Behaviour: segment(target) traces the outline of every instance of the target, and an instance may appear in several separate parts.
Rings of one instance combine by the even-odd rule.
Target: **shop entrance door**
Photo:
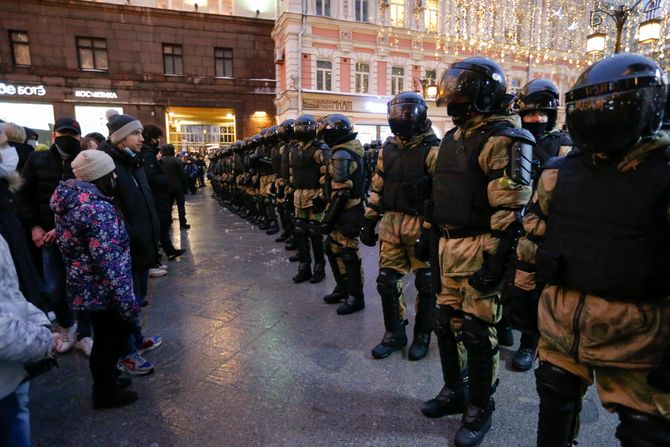
[[[233,143],[236,139],[234,109],[175,107],[171,107],[166,115],[166,121],[168,130],[167,137],[168,142],[174,145],[177,152],[206,154],[208,149],[218,147],[223,144]]]

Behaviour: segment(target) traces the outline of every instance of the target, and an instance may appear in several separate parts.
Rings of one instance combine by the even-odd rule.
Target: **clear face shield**
[[[416,129],[424,124],[426,117],[426,106],[422,104],[411,102],[406,102],[402,103],[397,103],[393,104],[389,103],[387,114],[389,125],[393,134],[403,139],[410,139],[414,134]]]

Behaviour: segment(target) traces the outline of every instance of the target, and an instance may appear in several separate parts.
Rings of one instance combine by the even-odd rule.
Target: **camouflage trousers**
[[[421,269],[430,269],[430,264],[416,258],[414,251],[414,244],[420,235],[422,223],[419,217],[397,212],[386,212],[379,224],[380,252],[379,265],[380,269],[392,269],[406,276],[410,270],[414,273]],[[403,320],[406,309],[406,302],[403,291],[403,284],[401,279],[397,284],[400,304],[399,309],[399,319]],[[415,302],[415,310],[418,310],[419,300],[418,296]]]
[[[354,251],[358,260],[360,261],[359,244],[358,238],[351,238],[347,237],[338,230],[333,230],[329,235],[326,241],[327,244],[326,251],[331,253],[336,260],[336,265],[331,265],[331,268],[336,269],[343,277],[346,276],[346,267],[342,259],[342,255],[343,249],[349,249]],[[364,277],[362,265],[361,265],[360,270],[361,280],[363,281]]]
[[[440,278],[441,289],[437,296],[437,306],[449,306],[456,310],[472,315],[489,324],[487,331],[487,337],[494,348],[498,346],[497,332],[495,326],[502,316],[502,309],[498,293],[484,294],[470,286],[468,282],[471,275],[463,276],[452,276],[453,253],[447,248],[451,240],[440,238],[439,246]],[[463,343],[459,341],[458,346],[460,368],[461,372],[467,368],[468,362],[467,352]],[[462,318],[458,317],[453,317],[450,322],[451,331],[456,335],[456,339],[460,340]],[[499,354],[496,349],[493,360],[492,380],[495,384],[499,363]]]
[[[295,208],[295,219],[302,219],[308,221],[321,221],[323,216],[323,212],[315,212],[312,207],[308,208],[301,208],[303,209]]]
[[[658,303],[632,303],[608,301],[598,297],[555,286],[548,286],[543,291],[539,303],[538,322],[541,335],[539,346],[540,361],[548,362],[578,377],[582,381],[584,393],[594,382],[602,404],[608,411],[615,411],[617,406],[623,406],[645,413],[670,419],[670,393],[664,393],[648,384],[647,377],[649,371],[660,364],[662,354],[670,338],[670,298]]]
[[[272,195],[271,192],[272,186],[275,182],[277,176],[273,174],[271,175],[265,175],[260,177],[260,184],[259,191],[260,195],[264,197],[268,197]]]

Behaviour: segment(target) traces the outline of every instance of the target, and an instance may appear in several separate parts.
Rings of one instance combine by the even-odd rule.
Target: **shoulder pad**
[[[560,134],[560,145],[563,146],[573,146],[573,142],[569,134],[561,131]]]
[[[350,151],[349,151],[345,149],[341,149],[336,151],[331,154],[331,159],[336,160],[354,160],[354,158]]]
[[[494,133],[494,136],[506,136],[516,140],[521,140],[530,144],[536,145],[536,141],[533,135],[528,130],[521,128],[508,127],[500,130]]]
[[[437,136],[433,135],[431,135],[424,140],[424,143],[431,147],[440,145],[441,141]]]
[[[546,161],[542,168],[543,170],[552,169],[560,169],[565,162],[566,159],[570,157],[570,158],[575,156],[574,151],[564,157],[553,157]]]

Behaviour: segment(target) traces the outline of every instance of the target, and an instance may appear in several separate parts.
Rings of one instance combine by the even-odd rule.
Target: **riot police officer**
[[[520,230],[519,213],[531,194],[530,167],[533,139],[530,133],[520,128],[519,117],[503,110],[506,85],[504,73],[497,63],[482,57],[473,57],[453,64],[441,77],[438,88],[437,105],[446,104],[448,113],[457,126],[445,135],[439,150],[432,190],[433,211],[430,219],[439,237],[434,239],[431,247],[438,262],[433,263],[435,274],[440,277],[435,316],[435,331],[439,348],[444,386],[437,397],[424,403],[421,412],[430,417],[463,413],[461,425],[455,436],[455,446],[460,447],[478,446],[490,428],[494,406],[492,395],[497,383],[498,346],[495,326],[503,313],[498,299],[506,268]],[[459,339],[465,348],[465,353],[457,347]]]
[[[277,205],[283,231],[281,235],[274,241],[279,242],[286,242],[286,249],[294,249],[295,245],[293,235],[294,221],[293,210],[293,193],[290,184],[290,154],[292,146],[297,144],[294,135],[294,119],[288,119],[280,123],[276,133],[279,139],[278,152],[280,159],[279,175],[275,185]]]
[[[298,250],[299,260],[299,271],[293,278],[293,282],[300,283],[308,280],[312,283],[322,282],[325,277],[325,262],[323,241],[319,226],[326,204],[323,188],[325,181],[325,171],[328,152],[328,147],[316,140],[317,121],[312,115],[302,115],[295,120],[294,127],[294,135],[298,141],[297,145],[292,146],[289,156],[290,160],[290,180],[293,190],[293,202],[295,210],[295,221],[294,236]],[[312,257],[310,251],[314,253],[314,273],[311,268]]]
[[[329,201],[321,223],[321,232],[326,235],[325,250],[336,284],[334,291],[323,298],[326,303],[334,303],[344,300],[337,310],[337,314],[344,315],[362,310],[365,306],[363,291],[363,270],[358,250],[359,246],[358,237],[363,222],[364,210],[364,175],[363,147],[356,138],[357,133],[353,132],[353,126],[347,117],[339,114],[325,116],[319,123],[316,136],[331,148],[327,180],[331,180]]]
[[[533,179],[536,180],[537,174],[551,157],[564,156],[572,150],[572,141],[567,134],[556,127],[557,114],[559,103],[559,90],[550,80],[537,79],[529,82],[518,93],[516,107],[521,118],[523,128],[531,132],[535,138],[536,144],[533,150]],[[537,296],[533,293],[533,287],[525,280],[535,274],[530,262],[534,259],[533,243],[524,236],[519,239],[515,264],[516,270],[513,276],[513,283],[518,277],[518,285],[513,285],[505,290],[502,298],[504,305],[504,315],[511,324],[522,332],[520,346],[512,360],[512,368],[521,371],[528,371],[534,363],[539,337],[537,330]]]
[[[536,259],[538,287],[542,288],[538,312],[540,365],[535,372],[540,404],[537,444],[542,447],[561,447],[573,444],[579,425],[578,419],[585,390],[595,381],[602,404],[619,415],[620,423],[615,433],[623,447],[670,446],[670,250],[670,135],[659,131],[667,98],[668,82],[660,67],[648,58],[633,54],[618,54],[593,64],[582,73],[566,96],[566,122],[576,149],[563,158],[554,158],[545,165],[523,223],[530,240],[538,243]]]
[[[415,257],[414,243],[419,238],[423,224],[424,204],[430,193],[430,179],[437,155],[439,140],[432,131],[431,122],[427,117],[427,105],[419,94],[412,92],[404,92],[395,96],[388,104],[388,121],[394,136],[388,138],[379,153],[376,172],[372,181],[372,191],[365,214],[365,223],[359,239],[366,245],[374,246],[378,238],[375,229],[378,221],[381,238],[379,272],[377,279],[377,289],[381,297],[385,332],[382,341],[372,349],[372,356],[379,359],[387,357],[393,352],[406,346],[407,340],[405,329],[408,321],[404,319],[405,303],[402,291],[402,278],[411,268],[414,273],[417,292],[414,338],[408,354],[409,360],[419,360],[427,354],[433,323],[433,310],[435,306],[435,296],[432,290],[430,264]]]

